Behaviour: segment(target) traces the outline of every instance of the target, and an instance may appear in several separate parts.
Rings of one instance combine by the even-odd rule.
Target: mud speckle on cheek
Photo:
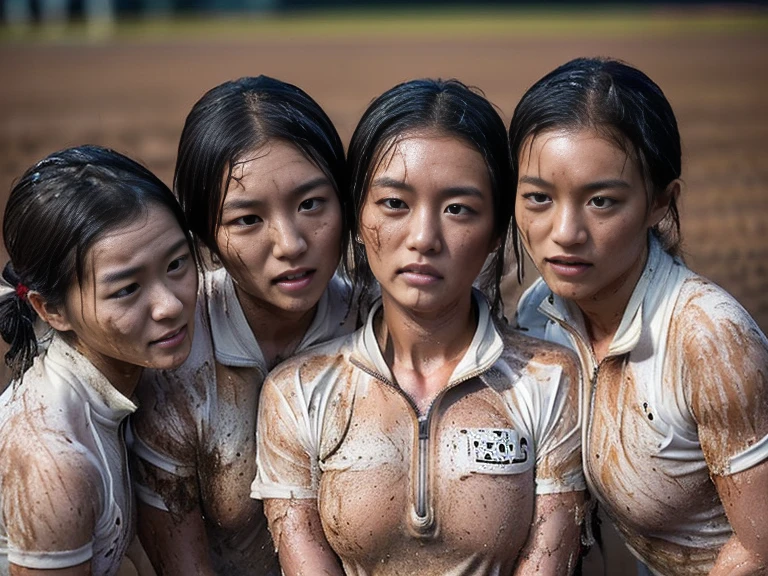
[[[368,257],[370,260],[375,255],[378,259],[378,255],[381,250],[381,231],[379,225],[373,225],[367,226],[361,223],[361,230]]]

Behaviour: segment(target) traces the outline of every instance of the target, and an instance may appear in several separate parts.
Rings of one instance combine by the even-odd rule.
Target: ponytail
[[[28,298],[29,287],[24,284],[9,260],[2,272],[2,277],[9,285],[0,297],[0,334],[5,342],[11,346],[5,357],[5,363],[11,369],[13,379],[18,380],[27,369],[31,366],[38,351],[37,344],[37,339],[34,327],[37,316]]]

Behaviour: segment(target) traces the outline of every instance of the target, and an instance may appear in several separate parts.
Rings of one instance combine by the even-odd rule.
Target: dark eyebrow
[[[624,180],[620,179],[608,179],[590,183],[584,186],[584,190],[594,192],[606,189],[617,188],[624,188],[626,189],[631,188],[630,184]]]
[[[483,197],[482,192],[477,188],[473,186],[451,186],[440,191],[440,195],[447,198],[461,196]],[[384,176],[373,180],[371,187],[377,187],[390,188],[410,192],[416,192],[414,188],[406,182],[388,177]]]
[[[620,179],[609,179],[592,182],[582,187],[582,190],[589,192],[596,192],[602,190],[616,188],[622,188],[626,189],[631,187],[627,181]],[[533,176],[521,176],[519,182],[521,184],[530,184],[537,187],[544,188],[552,188],[554,185],[541,178]]]
[[[299,197],[317,188],[324,186],[333,186],[326,176],[319,176],[319,177],[309,180],[299,185],[290,191],[289,195],[293,197]],[[264,204],[264,202],[259,200],[243,199],[225,200],[222,209],[222,213],[226,210],[237,210],[242,209],[255,208]]]
[[[119,282],[125,280],[134,276],[142,270],[142,266],[137,266],[118,270],[118,271],[106,274],[101,277],[101,282],[105,284],[110,284]],[[166,259],[176,252],[180,250],[183,246],[187,245],[187,239],[184,237],[175,243],[166,251],[165,255]]]
[[[552,184],[538,177],[532,176],[521,176],[519,180],[519,184],[530,184],[538,187],[547,188],[551,188]]]
[[[414,191],[413,187],[408,184],[404,181],[385,176],[383,176],[373,180],[371,184],[371,188],[375,187],[392,188],[394,189],[412,192]]]

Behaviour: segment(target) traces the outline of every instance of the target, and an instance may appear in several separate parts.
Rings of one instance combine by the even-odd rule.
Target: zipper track
[[[415,519],[420,532],[426,532],[434,526],[434,519],[427,505],[428,496],[427,491],[430,476],[429,471],[429,445],[432,417],[445,394],[450,390],[467,381],[477,377],[488,370],[494,364],[495,360],[486,366],[473,371],[458,379],[442,389],[432,402],[424,416],[422,416],[415,402],[404,390],[381,374],[363,365],[351,357],[351,363],[370,376],[382,382],[394,390],[407,401],[417,416],[418,426],[418,442],[416,496],[414,507]]]

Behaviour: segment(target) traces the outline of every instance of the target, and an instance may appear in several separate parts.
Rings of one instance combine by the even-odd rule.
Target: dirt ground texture
[[[500,109],[507,123],[520,96],[528,86],[554,67],[578,55],[603,55],[621,58],[643,69],[662,87],[676,111],[683,140],[685,185],[681,209],[685,253],[690,266],[729,290],[755,318],[764,331],[768,330],[768,98],[768,34],[761,30],[616,34],[603,38],[587,33],[475,37],[464,35],[450,38],[406,36],[358,38],[309,37],[305,38],[186,39],[135,41],[38,43],[7,41],[0,43],[0,198],[2,206],[14,180],[32,163],[58,148],[85,143],[107,145],[143,162],[170,185],[178,140],[186,113],[204,91],[223,81],[246,75],[268,74],[297,84],[314,96],[331,116],[346,142],[369,100],[396,83],[416,77],[454,77],[482,89]],[[613,568],[608,574],[631,574],[629,567]],[[509,301],[516,286],[508,281]]]

